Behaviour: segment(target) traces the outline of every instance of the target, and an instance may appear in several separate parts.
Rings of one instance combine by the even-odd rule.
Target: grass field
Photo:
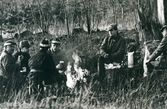
[[[63,86],[60,88],[56,84],[51,87],[47,85],[43,100],[39,102],[31,98],[28,94],[28,90],[26,86],[16,94],[12,92],[8,100],[1,94],[1,100],[0,109],[58,109],[167,109],[167,70],[161,71],[154,71],[151,75],[146,78],[142,78],[142,76],[138,76],[134,78],[132,77],[138,75],[138,73],[142,74],[142,70],[137,71],[139,72],[134,72],[133,76],[124,77],[117,79],[117,85],[113,84],[113,79],[116,78],[112,75],[113,71],[111,70],[107,71],[107,77],[103,83],[98,83],[96,80],[97,69],[93,66],[94,62],[97,62],[98,50],[103,37],[106,35],[104,34],[94,34],[90,35],[84,34],[77,35],[79,36],[68,39],[63,43],[62,48],[67,52],[68,58],[72,58],[71,57],[72,52],[77,50],[81,56],[85,56],[90,59],[89,63],[86,63],[89,67],[91,74],[89,78],[89,83],[83,86],[78,89],[69,90]],[[36,41],[34,45],[31,47],[30,54],[34,54],[35,52],[39,50],[38,45],[38,41]],[[116,72],[119,73],[125,73],[125,72]],[[131,72],[126,72],[127,73]]]

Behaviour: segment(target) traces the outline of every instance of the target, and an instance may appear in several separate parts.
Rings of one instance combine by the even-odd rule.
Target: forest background
[[[1,28],[13,29],[13,30],[22,32],[25,29],[33,32],[36,33],[40,31],[46,31],[54,35],[70,34],[73,28],[74,28],[78,27],[83,28],[89,33],[93,30],[97,30],[98,29],[102,30],[106,30],[108,25],[112,23],[118,23],[119,30],[120,29],[126,29],[131,30],[129,29],[134,29],[137,22],[138,21],[137,8],[139,5],[139,0],[138,1],[134,0],[55,0],[20,0],[1,0],[0,3],[0,11],[1,15],[0,18],[0,22]]]
[[[59,36],[57,37],[66,36],[72,36],[74,30],[78,31],[83,34],[78,35],[82,41],[78,43],[74,42],[79,39],[75,37],[71,42],[76,44],[67,49],[70,50],[78,45],[82,46],[86,43],[88,43],[86,48],[93,48],[88,51],[91,51],[93,49],[94,55],[91,54],[93,53],[83,54],[89,56],[94,56],[98,49],[99,44],[103,38],[103,37],[108,35],[107,31],[108,27],[111,23],[118,23],[118,29],[124,33],[125,37],[129,37],[133,39],[136,38],[134,34],[137,28],[136,26],[139,18],[138,19],[137,7],[140,7],[140,1],[136,2],[135,0],[79,0],[23,0],[0,0],[0,14],[1,12],[0,21],[1,31],[2,38],[5,31],[11,33],[6,37],[12,37],[16,34],[20,34],[25,31],[29,31],[33,33],[25,37],[32,37],[37,39],[35,43],[39,43],[39,39],[44,38],[36,33],[49,33],[49,38]],[[96,39],[98,40],[95,45],[91,41]],[[95,32],[98,34],[90,34]],[[133,30],[128,32],[127,30]],[[68,42],[70,42],[69,40],[68,38]],[[87,50],[82,50],[85,51]]]

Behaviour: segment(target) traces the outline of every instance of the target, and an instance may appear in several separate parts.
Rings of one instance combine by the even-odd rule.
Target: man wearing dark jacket
[[[16,43],[14,41],[10,40],[9,40],[5,42],[4,45],[4,49],[2,53],[1,52],[0,60],[1,76],[2,76],[4,81],[3,81],[1,85],[4,85],[6,90],[6,91],[4,92],[9,93],[13,90],[11,89],[15,89],[17,84],[16,83],[16,78],[17,78],[20,66],[20,56],[17,61],[16,59],[15,61],[15,59],[12,54],[13,54],[15,47]]]
[[[18,83],[19,82],[18,84],[20,84],[20,88],[25,84],[27,77],[27,76],[29,72],[29,68],[28,63],[30,58],[29,49],[30,45],[28,41],[26,40],[22,40],[21,42],[20,40],[19,48],[20,49],[16,51],[18,52],[15,52],[13,56],[14,56],[16,60],[17,60],[20,55],[21,59],[21,63],[19,73],[19,78],[17,79],[19,79]]]
[[[21,42],[20,40],[19,49],[19,50],[12,55],[15,57],[16,61],[20,55],[21,57],[21,64],[20,73],[23,73],[23,75],[27,76],[28,72],[29,72],[29,68],[28,64],[30,57],[29,51],[30,45],[28,41],[26,40],[22,40]]]
[[[107,63],[107,64],[110,63],[115,62],[119,63],[123,60],[124,54],[125,56],[126,43],[125,39],[119,35],[117,28],[117,24],[111,24],[109,28],[109,36],[105,37],[101,45],[100,50],[100,56],[98,62],[99,60],[99,64],[98,66],[100,81],[104,81],[103,80],[105,76],[105,68],[104,64]]]
[[[167,25],[164,25],[161,29],[161,30],[163,37],[160,43],[156,49],[151,55],[147,61],[146,62],[147,66],[151,61],[153,61],[159,56],[162,54],[164,56],[166,63],[167,61]],[[166,65],[165,67],[167,67]]]
[[[64,73],[66,70],[67,65],[68,61],[67,56],[66,58],[66,54],[61,48],[60,50],[61,43],[59,39],[57,38],[53,39],[52,39],[51,43],[51,47],[49,53],[52,55],[55,65],[56,68],[59,72],[60,73],[58,82],[61,83],[62,81],[66,81],[66,75]]]
[[[31,86],[30,88],[32,91],[34,97],[35,97],[37,93],[38,94],[42,95],[38,97],[42,97],[42,96],[44,92],[44,84],[51,84],[55,81],[52,81],[54,76],[57,75],[58,75],[58,71],[55,68],[55,64],[54,64],[52,56],[48,53],[49,46],[50,48],[49,41],[47,39],[43,39],[40,44],[40,48],[39,53],[38,51],[35,55],[30,58],[29,62],[30,72],[28,76],[30,80],[30,86]],[[38,93],[39,92],[41,93]]]

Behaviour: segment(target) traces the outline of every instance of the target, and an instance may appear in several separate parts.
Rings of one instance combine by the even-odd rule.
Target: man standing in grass
[[[98,67],[99,75],[99,81],[103,81],[103,80],[105,77],[105,68],[104,64],[107,63],[107,64],[115,62],[119,63],[123,60],[125,53],[126,46],[126,42],[124,38],[119,35],[117,27],[117,24],[111,24],[109,27],[109,36],[105,37],[100,47],[100,56],[98,61],[99,61]]]
[[[12,54],[13,54],[15,47],[16,43],[14,41],[10,40],[9,40],[5,42],[4,45],[4,49],[2,53],[1,52],[0,61],[0,66],[2,71],[1,73],[3,74],[1,74],[3,78],[3,84],[5,87],[5,93],[10,94],[8,93],[13,92],[12,89],[16,88],[16,79],[18,76],[18,74],[20,66],[20,58],[19,56],[17,60],[15,60],[15,59]]]

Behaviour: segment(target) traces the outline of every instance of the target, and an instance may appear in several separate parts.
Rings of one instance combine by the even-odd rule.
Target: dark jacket
[[[109,36],[104,38],[104,39],[101,45],[100,50],[100,55],[103,56],[105,54],[109,54],[109,55],[110,62],[121,62],[125,54],[126,44],[126,43],[125,39],[118,34],[119,35],[115,38],[117,39],[113,39]]]
[[[49,53],[52,55],[55,65],[58,65],[60,61],[64,61],[63,70],[66,70],[66,65],[67,67],[68,60],[66,56],[66,54],[63,50],[59,49],[58,51],[54,52],[50,50]]]
[[[166,60],[167,58],[167,35],[165,36],[164,36],[157,48],[151,55],[150,57],[150,61],[152,61],[156,59],[157,57],[163,53],[163,54],[165,57]]]
[[[3,51],[0,57],[0,63],[2,72],[2,76],[9,78],[16,76],[17,76],[17,75],[19,71],[19,66],[20,65],[16,64],[16,60],[15,59],[12,55],[13,54],[9,54],[7,51]]]
[[[40,78],[46,82],[47,84],[51,84],[53,81],[52,82],[53,76],[54,76],[58,75],[58,71],[55,68],[55,64],[54,64],[52,56],[48,53],[47,52],[47,51],[41,49],[39,52],[30,58],[29,63],[30,71],[30,75],[29,76],[33,78],[32,76],[34,76],[34,74],[36,73],[42,73],[40,74],[41,76]],[[32,72],[35,73],[33,74],[31,74],[32,73],[31,70],[35,70],[38,72]]]
[[[12,55],[15,57],[16,61],[20,55],[21,57],[22,55],[21,63],[20,70],[24,70],[21,68],[26,67],[26,72],[24,73],[28,74],[29,70],[29,68],[28,63],[30,58],[30,54],[29,53],[17,52]]]

